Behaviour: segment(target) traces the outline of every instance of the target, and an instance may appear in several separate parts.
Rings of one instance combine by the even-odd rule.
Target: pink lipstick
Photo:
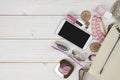
[[[77,19],[72,15],[71,14],[67,14],[67,16],[73,23],[74,25],[75,23],[78,24],[79,26],[83,26],[82,21],[81,21]]]

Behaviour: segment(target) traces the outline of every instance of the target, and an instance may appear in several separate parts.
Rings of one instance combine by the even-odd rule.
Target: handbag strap
[[[89,69],[85,69],[81,68],[79,71],[79,80],[84,80],[84,77],[86,73],[87,73]]]

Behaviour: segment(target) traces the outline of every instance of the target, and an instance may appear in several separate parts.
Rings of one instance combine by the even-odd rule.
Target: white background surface
[[[94,8],[98,5],[104,5],[107,10],[110,10],[111,6],[115,0],[0,0],[0,80],[42,80],[40,79],[49,80],[64,80],[64,79],[58,76],[54,71],[54,69],[57,63],[62,59],[67,57],[59,52],[52,49],[50,46],[55,40],[62,40],[61,38],[54,34],[55,31],[57,27],[60,22],[68,12],[72,11],[78,15],[84,10],[88,10],[94,13]],[[75,64],[76,67],[72,75],[67,79],[66,80],[78,80],[78,70],[80,67]]]

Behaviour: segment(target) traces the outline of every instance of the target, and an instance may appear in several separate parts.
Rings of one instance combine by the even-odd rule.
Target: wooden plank
[[[0,16],[0,39],[58,39],[58,38],[55,34],[55,30],[57,29],[58,25],[60,22],[64,17],[62,16]]]
[[[64,15],[70,11],[74,11],[76,14],[80,15],[81,11],[85,9],[92,11],[93,11],[96,6],[97,5],[101,5],[99,4],[106,5],[106,3],[110,5],[107,5],[107,7],[109,10],[111,6],[115,0],[110,0],[112,1],[106,0],[71,0],[73,1],[67,0],[28,0],[30,1],[26,0],[18,0],[20,1],[16,0],[0,0],[0,15]]]
[[[0,40],[0,62],[57,62],[62,59],[64,58],[68,58],[67,56],[58,51],[53,49],[54,48],[51,48],[52,43],[53,45],[54,40]]]
[[[75,69],[71,75],[68,79],[64,79],[57,75],[54,70],[57,64],[58,63],[50,63],[44,64],[38,63],[40,64],[36,63],[38,64],[34,63],[14,63],[16,64],[12,63],[1,63],[0,66],[0,80],[42,80],[42,79],[46,80],[50,79],[48,80],[78,80],[78,73],[79,67],[75,66]]]

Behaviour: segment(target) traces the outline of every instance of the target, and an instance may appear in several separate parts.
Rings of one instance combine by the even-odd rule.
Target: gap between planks
[[[10,38],[6,37],[8,38],[0,38],[0,40],[63,40],[63,38]]]

